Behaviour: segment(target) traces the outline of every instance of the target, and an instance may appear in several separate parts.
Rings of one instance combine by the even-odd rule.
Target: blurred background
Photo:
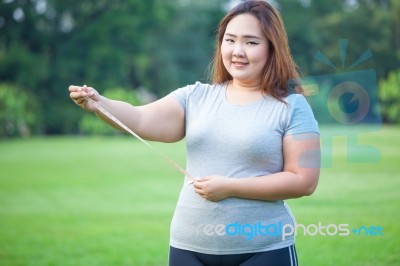
[[[108,97],[127,101],[133,104],[143,104],[159,98],[178,88],[198,81],[207,82],[218,23],[229,8],[242,1],[217,0],[0,0],[0,265],[121,265],[156,266],[167,265],[168,254],[169,226],[182,183],[182,176],[146,147],[129,136],[125,137],[103,123],[93,114],[85,113],[70,100],[67,86],[88,84]],[[399,175],[400,119],[400,0],[273,0],[269,2],[279,9],[285,22],[291,50],[304,77],[322,84],[333,77],[357,82],[374,94],[373,114],[368,121],[374,125],[372,129],[354,125],[332,125],[332,116],[346,112],[350,114],[354,108],[352,95],[341,98],[347,108],[330,110],[326,98],[330,89],[318,91],[323,97],[308,97],[321,126],[323,161],[318,189],[312,196],[288,201],[298,222],[304,224],[349,224],[350,228],[383,227],[383,237],[367,230],[347,236],[307,236],[300,234],[296,239],[300,264],[305,266],[370,265],[400,265],[400,211]],[[185,166],[185,145],[184,141],[174,144],[153,143],[155,147],[181,165]]]
[[[211,1],[177,0],[117,0],[113,1],[99,0],[94,1],[86,0],[0,0],[0,138],[6,138],[19,136],[106,133],[110,131],[93,121],[69,100],[67,89],[70,84],[81,85],[86,84],[109,96],[125,99],[135,104],[144,103],[163,96],[175,89],[199,81],[208,82],[209,63],[213,54],[217,24],[227,10],[240,1],[216,0]],[[279,9],[285,22],[292,52],[304,76],[332,73],[332,68],[314,59],[319,50],[339,69],[345,70],[367,49],[371,49],[373,57],[351,70],[374,69],[378,78],[383,119],[388,123],[400,122],[400,15],[400,0],[330,0],[326,1],[306,0],[269,1]],[[338,39],[348,39],[346,65],[342,68]]]

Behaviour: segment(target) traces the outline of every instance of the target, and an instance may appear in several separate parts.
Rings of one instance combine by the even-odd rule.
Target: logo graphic
[[[322,150],[322,167],[331,167],[332,163],[332,145],[334,137],[343,136],[347,136],[347,161],[353,163],[365,163],[378,162],[380,159],[380,151],[374,146],[359,144],[358,138],[361,134],[376,131],[380,129],[382,124],[379,104],[377,83],[375,70],[371,69],[342,72],[338,72],[338,68],[321,52],[317,52],[315,58],[319,61],[331,67],[337,73],[305,77],[300,80],[288,80],[288,91],[295,91],[297,87],[300,83],[303,88],[316,118],[320,125],[329,125],[330,129],[321,136]],[[348,41],[340,38],[339,44],[342,69],[345,69],[346,57]],[[348,68],[350,70],[372,57],[372,51],[368,49]]]
[[[219,237],[228,236],[240,238],[244,238],[246,241],[250,241],[256,238],[265,237],[286,240],[298,235],[309,236],[313,237],[314,236],[350,236],[352,231],[354,236],[383,236],[383,228],[378,225],[367,226],[363,225],[352,229],[349,224],[323,224],[321,221],[316,224],[310,224],[306,225],[302,224],[284,224],[281,222],[265,224],[263,222],[259,221],[255,223],[241,223],[237,221],[226,225],[224,224],[199,224],[189,229],[188,234],[192,237]]]
[[[345,81],[335,86],[332,90],[328,96],[328,109],[331,115],[334,119],[340,123],[345,124],[355,124],[361,122],[368,114],[370,107],[370,101],[368,92],[359,84],[351,81]]]

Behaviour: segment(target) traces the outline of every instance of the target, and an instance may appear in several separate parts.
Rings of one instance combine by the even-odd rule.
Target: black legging
[[[257,253],[236,254],[228,255],[212,255],[174,248],[175,247],[170,247],[169,260],[169,266],[297,266],[297,254],[294,245],[285,248]]]

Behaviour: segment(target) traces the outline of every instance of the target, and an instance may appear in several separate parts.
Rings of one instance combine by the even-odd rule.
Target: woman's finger
[[[71,92],[70,94],[70,98],[75,101],[77,101],[81,99],[82,98],[83,98],[82,92]]]
[[[97,102],[99,99],[99,95],[95,89],[86,85],[82,86],[78,86],[72,85],[68,88],[70,92],[70,97],[75,103],[77,105],[87,111],[93,112],[97,111],[97,106],[92,102]]]
[[[82,98],[76,101],[77,106],[78,105],[82,105],[86,104],[87,100],[88,99]]]
[[[81,86],[71,85],[72,86],[68,86],[70,87],[68,88],[70,92],[75,92],[80,91],[78,90],[82,87]]]

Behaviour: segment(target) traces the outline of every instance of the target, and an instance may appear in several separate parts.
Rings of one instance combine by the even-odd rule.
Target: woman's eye
[[[248,42],[247,44],[252,45],[258,45],[259,43],[251,41],[252,42]]]
[[[231,39],[225,39],[226,42],[232,43],[235,42]]]

